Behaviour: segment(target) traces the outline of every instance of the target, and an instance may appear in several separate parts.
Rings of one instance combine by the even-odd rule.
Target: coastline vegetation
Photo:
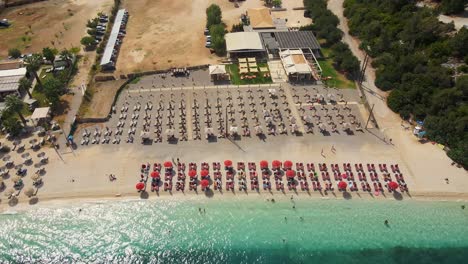
[[[388,107],[405,119],[424,121],[428,139],[446,145],[449,149],[448,154],[452,159],[468,168],[468,108],[467,104],[468,94],[468,75],[456,74],[454,65],[468,63],[468,29],[463,28],[458,32],[454,30],[453,24],[443,24],[437,20],[437,11],[424,7],[417,7],[414,1],[400,0],[396,1],[376,0],[346,0],[344,4],[345,8],[345,15],[349,20],[350,34],[359,37],[362,42],[361,47],[370,47],[365,49],[373,59],[372,65],[376,70],[376,86],[385,91],[391,91],[387,101]]]
[[[306,15],[313,19],[314,23],[300,28],[300,30],[312,30],[318,39],[322,40],[321,45],[327,49],[327,60],[330,60],[330,63],[322,61],[321,65],[325,63],[331,64],[338,73],[333,73],[331,68],[328,68],[329,71],[324,73],[324,77],[333,77],[340,75],[344,75],[349,80],[353,80],[357,79],[360,67],[360,64],[358,60],[352,53],[348,45],[341,41],[343,34],[341,30],[337,28],[339,21],[338,17],[329,10],[327,8],[327,0],[304,0],[304,5],[306,9]]]

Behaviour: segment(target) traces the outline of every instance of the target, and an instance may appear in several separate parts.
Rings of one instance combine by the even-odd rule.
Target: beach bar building
[[[229,75],[227,74],[225,65],[221,65],[210,65],[209,68],[209,73],[212,81],[218,81],[225,80],[229,79]]]
[[[120,44],[121,29],[125,26],[128,13],[125,9],[120,9],[117,13],[115,19],[111,33],[110,32],[109,38],[104,51],[100,64],[102,70],[114,70],[118,51],[118,47]]]
[[[19,89],[19,83],[21,78],[25,77],[27,71],[25,67],[21,68],[5,70],[0,70],[0,101],[4,101],[3,100],[7,95],[14,94],[20,96]]]
[[[289,79],[297,81],[302,80],[319,80],[320,78],[316,68],[308,62],[303,53],[302,50],[291,50],[287,49],[289,50],[280,51],[279,55],[285,71]]]
[[[236,58],[240,56],[243,57],[266,57],[266,52],[263,43],[260,36],[258,32],[237,32],[233,33],[227,33],[225,37],[226,43],[226,47],[228,54],[228,58]]]

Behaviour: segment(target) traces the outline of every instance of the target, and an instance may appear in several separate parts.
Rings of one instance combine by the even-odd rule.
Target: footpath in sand
[[[386,104],[386,98],[387,94],[379,90],[375,85],[375,71],[369,63],[365,74],[366,79],[363,83],[364,90],[368,101],[370,105],[375,105],[374,114],[381,130],[386,136],[387,140],[391,138],[393,140],[394,146],[400,154],[403,161],[412,175],[419,175],[417,184],[421,189],[429,192],[433,191],[448,192],[452,191],[454,186],[461,190],[468,191],[468,173],[464,170],[451,165],[451,161],[443,150],[429,143],[423,144],[419,143],[409,130],[404,130],[401,125],[402,121],[400,117],[389,109]],[[343,0],[328,0],[328,7],[340,20],[339,28],[344,32],[343,41],[348,44],[356,57],[362,62],[364,59],[364,54],[359,48],[360,41],[349,34],[349,29],[347,21],[343,14]],[[445,183],[445,178],[449,179],[450,184]]]

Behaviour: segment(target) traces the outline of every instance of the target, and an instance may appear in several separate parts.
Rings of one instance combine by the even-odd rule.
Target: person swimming
[[[465,209],[465,205],[462,205],[461,208],[462,209],[464,210]]]
[[[385,220],[384,223],[386,226],[389,226],[389,221],[387,220]]]

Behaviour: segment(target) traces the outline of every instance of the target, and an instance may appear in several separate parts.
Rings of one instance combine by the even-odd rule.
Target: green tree
[[[209,30],[210,29],[212,25],[221,24],[222,20],[222,14],[221,9],[218,5],[214,4],[212,4],[206,9],[207,21],[206,26]]]
[[[20,50],[16,48],[11,48],[13,49],[9,49],[8,54],[10,56],[13,58],[15,58],[15,59],[20,57],[21,56],[21,52]]]
[[[31,99],[32,97],[32,96],[29,90],[32,86],[32,83],[28,78],[24,77],[19,80],[19,89],[26,92],[29,96]]]
[[[273,0],[272,3],[274,7],[281,7],[282,5],[282,1],[280,0]]]
[[[39,54],[33,54],[25,59],[26,67],[27,71],[34,76],[39,86],[42,87],[42,83],[37,73],[37,72],[40,68],[42,64],[42,56]]]
[[[24,106],[24,104],[18,96],[14,95],[8,95],[5,99],[6,108],[10,111],[18,114],[19,117],[24,125],[26,125],[26,121],[24,117],[21,112]]]
[[[83,46],[85,46],[86,49],[92,49],[90,48],[95,47],[95,39],[93,37],[89,36],[86,36],[82,38],[80,42]]]
[[[452,14],[456,14],[460,13],[464,11],[464,8],[467,2],[466,0],[442,0],[440,7],[441,11],[445,14],[449,15]]]
[[[54,61],[55,61],[55,57],[58,52],[56,49],[47,47],[45,48],[43,48],[42,53],[45,58],[52,63],[53,70],[55,70]]]
[[[210,27],[210,31],[212,46],[213,49],[217,55],[224,55],[226,51],[226,45],[224,37],[225,33],[224,25],[220,24],[216,24],[218,25],[213,25]]]
[[[43,86],[44,93],[47,99],[51,105],[52,109],[56,109],[60,101],[60,96],[63,92],[64,83],[59,80],[60,79],[54,78],[47,78]]]
[[[60,52],[60,57],[64,60],[66,61],[68,69],[70,67],[72,63],[73,55],[69,50],[65,49]]]
[[[4,111],[2,115],[2,124],[6,131],[13,136],[17,136],[21,131],[21,130],[23,127],[21,123],[17,118],[7,111]]]

